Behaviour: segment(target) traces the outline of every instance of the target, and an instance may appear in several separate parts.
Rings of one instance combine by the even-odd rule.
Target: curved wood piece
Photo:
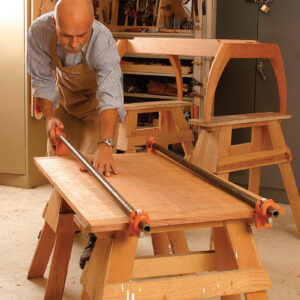
[[[117,48],[120,58],[121,58],[127,53],[128,47],[128,40],[120,39],[122,40],[118,40],[117,44]]]
[[[210,122],[211,118],[212,111],[212,107],[214,99],[216,88],[218,84],[220,78],[225,68],[225,67],[230,59],[230,44],[225,43],[223,44],[222,44],[217,52],[211,67],[208,78],[208,81],[206,89],[206,94],[204,104],[204,112],[203,119],[205,123],[206,123]]]
[[[286,108],[287,94],[286,79],[284,65],[281,53],[278,45],[274,45],[274,56],[270,59],[277,81],[279,95],[280,107],[280,113],[282,114],[286,114]]]
[[[286,83],[284,65],[278,45],[274,44],[245,43],[223,43],[220,47],[216,55],[209,74],[204,107],[204,122],[207,123],[211,121],[212,109],[216,88],[220,78],[228,62],[231,58],[266,58],[270,60],[277,80],[280,104],[280,114],[286,114]]]
[[[168,57],[170,61],[174,71],[175,77],[176,75],[177,92],[177,96],[179,101],[182,101],[183,93],[183,83],[181,66],[180,59],[178,55],[168,55]]]

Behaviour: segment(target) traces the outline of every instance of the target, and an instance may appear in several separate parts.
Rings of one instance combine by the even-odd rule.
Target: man
[[[47,155],[54,155],[56,142],[55,131],[56,127],[62,128],[69,141],[83,154],[93,154],[93,166],[102,174],[109,177],[111,173],[118,174],[112,155],[113,142],[117,121],[123,121],[125,114],[123,103],[122,76],[120,65],[120,59],[116,48],[116,44],[109,30],[99,22],[94,20],[93,6],[91,0],[61,0],[56,4],[55,11],[45,14],[34,21],[28,32],[28,71],[31,75],[33,94],[38,100],[38,104],[44,116],[48,138]],[[91,239],[89,251],[92,247],[95,239]]]

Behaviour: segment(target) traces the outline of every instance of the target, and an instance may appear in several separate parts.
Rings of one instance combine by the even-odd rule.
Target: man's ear
[[[52,19],[54,27],[56,28],[56,21],[54,16],[53,15]]]

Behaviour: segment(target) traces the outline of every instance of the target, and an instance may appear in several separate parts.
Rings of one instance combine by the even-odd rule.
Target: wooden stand
[[[286,114],[286,85],[284,67],[281,55],[278,46],[269,44],[264,50],[261,44],[254,44],[251,50],[243,45],[232,44],[232,45],[227,44],[224,48],[220,50],[213,64],[208,81],[206,98],[204,104],[204,114],[203,119],[192,119],[189,123],[200,127],[200,133],[191,158],[192,163],[227,178],[230,172],[246,169],[250,169],[249,184],[249,190],[258,194],[260,185],[260,170],[262,166],[278,164],[291,206],[297,228],[300,234],[300,201],[297,187],[290,163],[292,159],[291,152],[287,146],[282,132],[281,125],[282,120],[292,117]],[[219,80],[226,65],[231,58],[266,58],[270,60],[277,80],[280,104],[280,113],[271,112],[216,117],[211,117],[215,91]],[[252,128],[252,133],[251,142],[237,145],[231,145],[232,130],[239,128]]]
[[[153,236],[165,233],[171,235],[181,230],[188,230],[209,227],[214,230],[215,244],[215,251],[200,251],[188,253],[181,250],[187,246],[180,243],[173,245],[173,254],[136,257],[137,237],[130,237],[127,230],[97,233],[97,240],[90,259],[86,266],[82,275],[81,282],[83,286],[80,300],[97,299],[117,300],[122,299],[152,300],[169,299],[203,299],[211,297],[220,296],[225,299],[240,299],[239,294],[245,294],[248,299],[269,299],[266,292],[271,286],[266,269],[262,267],[259,261],[251,229],[245,220],[230,220],[222,222],[219,221],[199,224],[171,226],[153,229]],[[74,234],[78,228],[73,220],[74,214],[70,208],[55,189],[44,213],[45,222],[28,275],[28,279],[43,277],[53,248],[53,256],[44,299],[62,299],[67,274]],[[157,239],[153,239],[154,249],[160,246]],[[215,273],[198,274],[207,271],[218,271]],[[80,227],[84,230],[81,223]]]
[[[98,237],[90,259],[85,268],[81,280],[83,288],[80,300],[97,299],[117,300],[124,299],[149,300],[174,299],[203,299],[216,296],[232,300],[240,299],[240,294],[245,294],[247,299],[261,300],[268,299],[266,291],[271,288],[267,272],[260,264],[248,219],[252,218],[253,211],[251,207],[195,175],[158,154],[137,153],[114,156],[120,175],[108,178],[109,182],[136,207],[140,207],[149,213],[151,221],[154,253],[163,253],[159,237],[168,235],[171,241],[173,254],[155,255],[144,257],[136,257],[137,237],[128,236],[128,218],[112,198],[112,196],[88,174],[79,171],[80,164],[72,158],[38,158],[38,167],[54,186],[55,189],[44,213],[45,223],[27,278],[43,277],[53,246],[55,246],[45,295],[45,299],[62,299],[74,233],[78,226],[84,232],[94,232]],[[185,243],[178,236],[178,231],[200,229],[205,227],[213,228],[215,239],[215,251],[205,251],[189,252]],[[157,172],[165,176],[156,176]]]
[[[127,115],[124,122],[119,125],[117,145],[117,149],[129,152],[135,152],[137,146],[145,145],[148,137],[153,135],[161,143],[166,146],[170,144],[181,143],[186,156],[192,154],[193,147],[192,143],[194,139],[193,135],[189,128],[187,121],[185,120],[183,112],[184,106],[189,104],[182,101],[163,101],[161,102],[151,102],[132,104],[125,104],[125,108],[127,112]],[[158,127],[144,128],[146,127],[138,128],[138,114],[145,113],[150,113],[152,112],[158,112]]]
[[[202,251],[185,254],[177,254],[141,257],[136,257],[137,238],[128,236],[127,232],[122,231],[111,233],[111,236],[104,237],[100,234],[98,238],[90,260],[85,269],[81,279],[83,290],[80,300],[97,299],[117,300],[122,299],[152,300],[171,299],[204,299],[221,295],[223,299],[240,299],[239,294],[245,294],[247,299],[269,299],[265,291],[271,288],[266,268],[261,267],[258,257],[251,230],[244,220],[217,222],[202,225],[201,227],[212,227],[215,232],[215,251]],[[182,226],[170,228],[164,228],[165,231],[182,229]],[[198,274],[206,271],[218,271],[213,273]],[[184,229],[192,229],[187,225]]]

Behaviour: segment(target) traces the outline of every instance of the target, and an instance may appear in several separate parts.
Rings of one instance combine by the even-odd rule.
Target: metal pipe
[[[71,143],[62,135],[60,135],[59,138],[73,153],[83,164],[90,173],[95,177],[97,181],[101,183],[111,194],[122,206],[122,207],[127,214],[129,214],[133,211],[136,211],[111,185],[104,177],[100,175],[98,171],[84,158],[80,152],[75,149]]]
[[[153,143],[152,148],[156,149],[185,167],[204,178],[207,179],[215,185],[221,188],[225,191],[237,197],[251,206],[255,208],[258,199],[251,195],[232,185],[227,183],[227,182],[216,175],[204,169],[200,168],[193,164],[187,161],[183,158],[170,151],[157,143]],[[277,210],[270,207],[267,213],[271,216],[278,216],[279,212]]]

